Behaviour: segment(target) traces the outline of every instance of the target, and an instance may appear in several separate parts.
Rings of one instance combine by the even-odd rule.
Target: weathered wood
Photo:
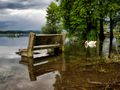
[[[27,53],[28,57],[32,57],[33,55],[33,50],[32,52],[33,48],[35,39],[35,33],[30,32],[32,33],[29,34],[29,38],[28,49],[27,47],[28,51]]]
[[[62,71],[62,69],[64,65],[63,66],[63,61],[64,57],[60,54],[59,56],[54,56],[45,58],[45,61],[44,58],[40,57],[36,58],[27,58],[28,60],[27,59],[28,62],[28,66],[27,64],[28,68],[29,76],[31,81],[36,81],[38,76],[44,75],[44,74],[57,71]],[[40,61],[36,63],[35,61],[38,61],[36,60]]]
[[[40,49],[53,48],[60,47],[60,44],[53,44],[51,45],[46,45],[34,46],[33,49],[36,50]]]
[[[21,55],[21,56],[32,57],[33,57],[34,51],[35,50],[43,49],[52,48],[54,49],[54,53],[57,54],[55,53],[59,54],[56,52],[63,52],[64,50],[64,42],[65,36],[61,34],[36,34],[31,32],[29,35],[29,40],[27,49],[20,49],[19,52],[15,53]]]

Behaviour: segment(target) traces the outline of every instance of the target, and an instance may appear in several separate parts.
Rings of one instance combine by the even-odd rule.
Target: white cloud
[[[45,22],[46,10],[43,10],[39,9],[41,10],[31,9],[26,9],[22,10],[11,10],[10,13],[11,11],[10,16],[15,17],[19,17],[30,20],[31,21],[36,22],[36,23],[41,21]]]
[[[29,29],[27,30],[31,29],[29,30],[33,29],[38,30],[39,29],[40,31],[40,27],[41,27],[45,24],[46,20],[45,18],[46,14],[46,10],[44,9],[45,10],[40,9],[38,10],[34,9],[30,9],[16,10],[18,9],[14,10],[12,9],[8,9],[5,11],[10,13],[9,14],[1,15],[0,16],[1,17],[0,21],[6,21],[7,22],[8,21],[15,22],[15,24],[13,23],[15,25],[12,25],[12,23],[10,25],[9,23],[9,28],[13,29],[14,28],[19,29],[23,29],[24,26],[24,29]],[[8,27],[4,28],[7,29]]]
[[[55,1],[53,0],[0,0],[0,2],[4,2],[3,5],[4,7],[0,7],[0,29],[4,30],[15,29],[13,30],[17,29],[28,30],[30,29],[31,31],[31,29],[36,30],[40,30],[41,27],[45,24],[46,20],[46,9],[48,5],[49,5],[51,1]],[[9,5],[10,2],[10,5],[14,5],[13,6],[9,6],[5,7],[5,3],[6,4]],[[21,7],[17,7],[17,5],[23,5],[24,7],[25,8]]]
[[[0,0],[0,1],[5,2],[10,1],[8,0]]]

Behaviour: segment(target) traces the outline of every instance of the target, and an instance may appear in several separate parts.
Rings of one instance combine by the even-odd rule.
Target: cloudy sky
[[[40,30],[40,28],[45,24],[46,18],[45,20],[46,13],[46,9],[51,2],[55,0],[0,0],[0,30]]]

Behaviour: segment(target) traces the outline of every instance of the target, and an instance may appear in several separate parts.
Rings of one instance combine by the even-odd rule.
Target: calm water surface
[[[89,48],[85,48],[84,44],[78,43],[80,42],[75,42],[71,44],[66,44],[64,53],[57,56],[44,57],[30,58],[21,57],[15,54],[15,53],[18,49],[27,47],[27,43],[28,37],[12,38],[4,37],[0,37],[0,90],[120,90],[120,40],[114,38],[113,43],[113,45],[111,49],[111,53],[108,51],[110,51],[109,42],[109,38],[105,39],[102,45],[99,45],[99,42],[97,42],[97,46],[93,48],[87,47]],[[110,55],[110,58],[107,57]]]

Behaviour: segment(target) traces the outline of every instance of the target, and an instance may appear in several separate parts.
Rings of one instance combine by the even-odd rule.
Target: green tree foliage
[[[46,33],[53,34],[60,33],[61,31],[61,23],[60,22],[61,18],[60,14],[61,16],[60,11],[59,5],[58,7],[57,4],[53,2],[52,2],[47,9],[47,16],[46,17],[47,21],[45,26],[43,27],[42,28],[42,33]]]
[[[60,6],[62,19],[62,24],[65,30],[69,31],[68,32],[73,34],[74,28],[71,23],[71,12],[73,4],[75,1],[76,0],[56,0],[60,2]]]
[[[96,29],[97,27],[97,21],[94,19],[97,19],[93,16],[95,16],[94,13],[95,9],[94,5],[95,6],[93,2],[92,4],[92,0],[60,0],[61,4],[60,5],[62,12],[62,16],[65,29],[71,33],[74,33],[76,35],[80,35],[80,34],[84,35],[84,38],[88,38],[86,37],[89,32],[93,29]]]
[[[120,22],[120,11],[116,13],[116,14],[113,18],[113,28],[115,28]],[[120,28],[120,25],[119,26]]]
[[[76,33],[80,35],[82,32],[82,36],[83,34],[86,40],[87,39],[87,35],[88,35],[92,36],[90,35],[92,31],[96,32],[99,32],[100,38],[104,39],[104,22],[106,18],[110,18],[110,30],[111,32],[115,23],[115,22],[119,22],[117,21],[118,19],[118,15],[119,17],[118,13],[120,10],[120,1],[118,0],[56,0],[59,1],[62,14],[62,19],[64,27],[66,30],[75,34]],[[95,31],[98,30],[100,31]]]
[[[116,14],[120,11],[120,7],[119,4],[120,6],[120,1],[116,0],[117,1],[111,0],[110,1],[110,2],[108,6],[109,8],[108,12],[110,12],[108,14],[110,18],[110,37],[113,38],[113,26],[115,22],[115,20]]]

